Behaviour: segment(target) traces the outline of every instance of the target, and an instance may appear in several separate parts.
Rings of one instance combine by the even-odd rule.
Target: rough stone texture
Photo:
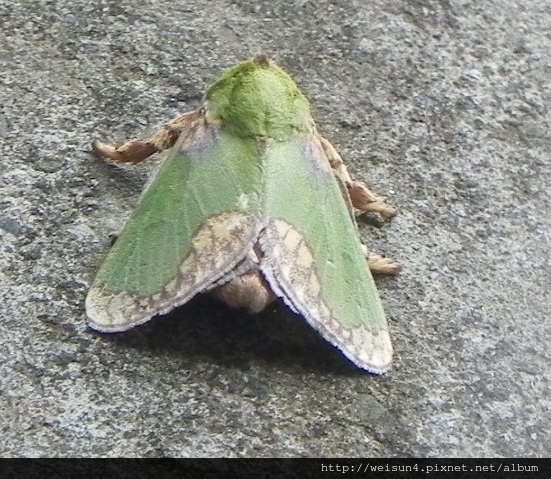
[[[134,0],[121,1],[0,1],[0,125],[1,151],[0,192],[0,407],[2,411],[1,456],[543,456],[551,454],[550,323],[550,152],[551,7],[540,1],[342,1],[200,0],[189,2]],[[402,260],[405,272],[398,278],[378,281],[388,314],[396,351],[394,371],[381,378],[360,373],[296,317],[280,306],[253,318],[230,310],[207,298],[199,298],[175,313],[120,335],[98,335],[87,329],[83,305],[86,291],[109,245],[108,233],[118,229],[135,204],[150,167],[116,168],[91,157],[89,143],[94,136],[119,141],[149,132],[165,119],[196,106],[203,91],[227,67],[258,52],[269,53],[292,74],[313,102],[319,127],[335,144],[357,174],[402,210],[394,222],[379,229],[366,226],[361,232],[374,249]]]

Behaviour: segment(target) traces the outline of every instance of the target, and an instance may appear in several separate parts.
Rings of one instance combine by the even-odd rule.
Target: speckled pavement
[[[51,2],[0,1],[0,408],[2,412],[1,456],[178,456],[350,456],[541,457],[550,455],[551,372],[550,147],[551,8],[542,2],[438,1],[287,1],[199,0],[192,2],[129,0],[121,2],[62,0]],[[109,246],[109,234],[120,229],[156,161],[131,169],[104,164],[90,154],[90,141],[97,137],[116,142],[151,132],[166,119],[196,106],[205,88],[226,68],[260,51],[269,54],[291,73],[312,102],[319,129],[340,151],[353,173],[399,208],[397,219],[379,228],[362,225],[362,236],[371,249],[399,259],[405,267],[401,277],[378,279],[395,349],[394,369],[382,378],[362,373],[282,305],[252,317],[229,309],[207,297],[199,298],[169,315],[125,333],[100,336],[86,327],[83,298]]]

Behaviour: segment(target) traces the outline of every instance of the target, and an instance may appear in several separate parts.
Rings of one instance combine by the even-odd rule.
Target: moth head
[[[252,59],[239,64],[225,73],[206,92],[204,102],[207,121],[221,123],[222,127],[241,137],[259,137],[283,140],[296,133],[311,131],[313,124],[308,100],[301,92],[291,77],[265,55],[257,55]]]

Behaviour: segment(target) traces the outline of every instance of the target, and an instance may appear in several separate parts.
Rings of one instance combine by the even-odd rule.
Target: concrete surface
[[[409,0],[387,1],[289,1],[198,0],[194,2],[130,0],[122,1],[0,1],[0,154],[0,407],[2,411],[1,456],[550,456],[551,452],[550,327],[550,152],[551,6],[535,0],[519,2]],[[255,317],[233,312],[207,298],[200,298],[173,314],[121,335],[98,335],[87,329],[83,305],[86,291],[109,246],[108,233],[118,229],[135,204],[151,164],[126,170],[101,163],[90,155],[89,141],[96,136],[117,141],[150,132],[165,119],[196,106],[203,90],[227,67],[260,51],[270,54],[293,75],[314,104],[320,130],[333,140],[355,172],[402,210],[389,226],[361,228],[365,239],[377,250],[399,259],[405,267],[401,278],[379,280],[396,351],[394,371],[382,378],[363,374],[283,307]]]

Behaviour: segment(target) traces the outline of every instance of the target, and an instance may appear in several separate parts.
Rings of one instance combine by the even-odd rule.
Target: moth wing
[[[315,137],[307,136],[292,141],[272,145],[266,153],[265,165],[269,179],[267,185],[265,211],[269,218],[261,239],[264,256],[261,268],[272,289],[293,309],[304,317],[324,338],[337,347],[355,364],[371,372],[379,374],[389,370],[392,358],[392,347],[383,308],[360,243],[356,226],[342,192],[325,155]]]
[[[97,330],[107,332],[122,331],[147,321],[156,314],[163,314],[192,298],[195,294],[212,288],[242,262],[258,236],[260,226],[257,216],[261,169],[256,161],[258,151],[254,143],[236,138],[212,126],[207,126],[178,140],[140,200],[99,271],[86,298],[86,310],[90,326]]]

